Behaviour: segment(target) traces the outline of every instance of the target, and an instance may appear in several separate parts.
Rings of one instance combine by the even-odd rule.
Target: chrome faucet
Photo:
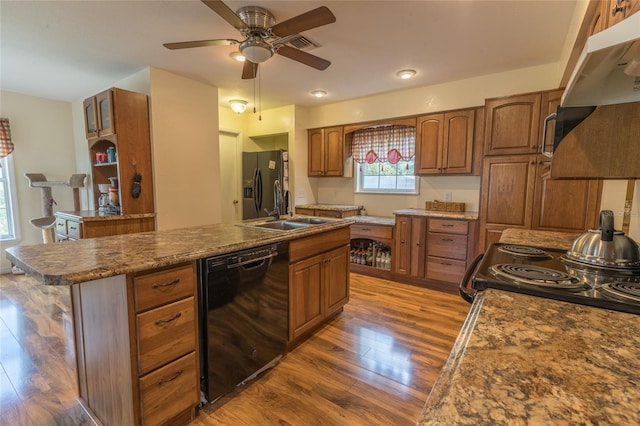
[[[285,197],[287,204],[287,214],[291,217],[295,216],[294,215],[293,204],[291,193],[289,190],[286,190],[285,193]]]
[[[270,213],[266,208],[264,209],[267,214],[273,217],[274,220],[279,220],[280,218],[281,210],[283,206],[283,197],[282,190],[280,182],[276,179],[274,182],[273,192],[274,198],[274,210]]]

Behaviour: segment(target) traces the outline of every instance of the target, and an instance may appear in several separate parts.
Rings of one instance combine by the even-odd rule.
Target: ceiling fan
[[[245,37],[243,41],[232,39],[218,39],[169,43],[162,44],[169,49],[178,49],[209,46],[234,45],[239,43],[239,49],[245,60],[242,75],[242,79],[253,79],[257,76],[258,64],[267,60],[276,53],[319,70],[325,70],[332,62],[285,44],[297,37],[297,33],[335,22],[336,18],[327,7],[322,6],[277,24],[274,17],[267,9],[257,6],[246,6],[241,8],[235,13],[224,3],[220,0],[200,0],[206,5],[239,31]]]

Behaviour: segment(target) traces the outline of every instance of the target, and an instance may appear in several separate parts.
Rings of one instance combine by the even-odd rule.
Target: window
[[[352,144],[353,157],[356,164],[356,192],[363,193],[393,193],[416,194],[418,181],[415,175],[415,127],[410,126],[388,125],[364,129],[354,132]]]
[[[0,158],[0,241],[17,240],[17,230],[15,220],[16,217],[14,204],[15,198],[15,193],[12,186],[13,168],[12,156]]]

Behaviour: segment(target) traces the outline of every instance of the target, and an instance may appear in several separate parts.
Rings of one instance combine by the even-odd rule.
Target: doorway
[[[221,196],[221,218],[223,223],[229,223],[239,221],[242,216],[241,208],[239,203],[240,195],[239,191],[240,185],[240,157],[242,150],[241,134],[237,132],[224,130],[220,130],[219,135],[219,140]]]

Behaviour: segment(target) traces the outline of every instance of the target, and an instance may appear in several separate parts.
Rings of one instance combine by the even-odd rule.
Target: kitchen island
[[[489,289],[478,293],[446,363],[431,392],[419,420],[418,425],[541,424],[640,424],[640,325],[637,315],[575,304],[493,289]],[[534,244],[543,247],[568,248],[574,237],[570,234],[540,232],[524,230],[507,230],[500,242]]]
[[[200,383],[197,260],[289,240],[288,262],[271,276],[289,286],[289,311],[283,320],[289,323],[289,344],[294,345],[311,334],[327,320],[341,311],[349,296],[349,227],[353,221],[328,219],[319,224],[304,226],[304,218],[288,231],[259,228],[263,221],[238,224],[221,224],[165,231],[140,233],[32,246],[16,246],[6,250],[7,257],[28,273],[38,276],[45,285],[70,285],[80,402],[94,422],[101,425],[182,424],[194,418],[196,407],[200,402]]]

